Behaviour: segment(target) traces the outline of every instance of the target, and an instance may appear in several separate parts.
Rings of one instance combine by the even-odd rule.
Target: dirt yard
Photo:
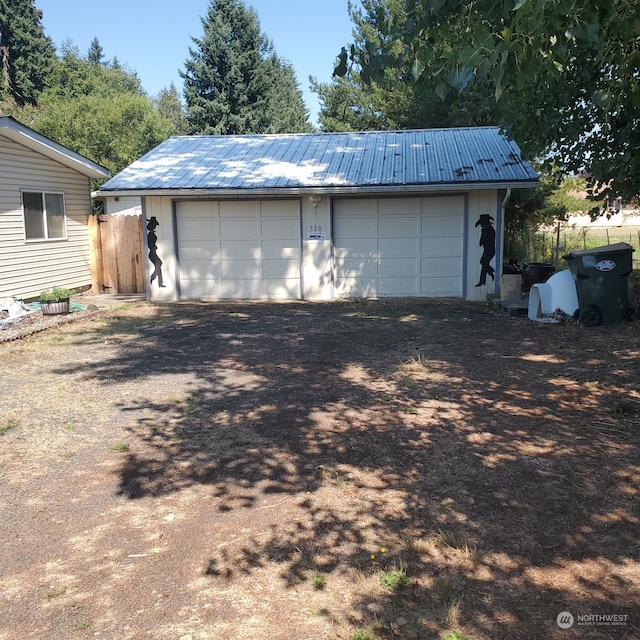
[[[0,345],[0,640],[142,640],[392,640],[555,640],[640,638],[640,458],[640,324],[588,329],[573,324],[549,325],[506,316],[490,305],[446,300],[401,301],[313,303],[136,304],[91,315]]]

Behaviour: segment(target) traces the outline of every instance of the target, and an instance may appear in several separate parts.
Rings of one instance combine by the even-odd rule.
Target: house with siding
[[[170,138],[105,183],[100,190],[110,212],[120,202],[140,197],[146,237],[148,295],[155,300],[208,299],[297,299],[324,300],[359,297],[456,297],[472,300],[484,300],[489,293],[499,293],[505,204],[512,189],[538,186],[538,174],[521,157],[519,147],[494,126],[450,129],[230,136],[180,136]]]
[[[55,286],[82,288],[91,285],[91,261],[87,221],[91,211],[90,178],[106,178],[111,175],[105,168],[51,140],[8,116],[0,116],[0,298],[19,296],[24,299],[37,298],[42,290]]]

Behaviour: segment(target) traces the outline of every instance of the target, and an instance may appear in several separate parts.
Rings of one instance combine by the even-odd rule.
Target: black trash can
[[[562,257],[567,261],[575,280],[579,307],[579,321],[585,326],[596,326],[600,324],[616,324],[630,320],[631,310],[629,298],[628,278],[633,269],[632,254],[634,250],[628,243],[617,243],[591,249],[572,252]]]
[[[525,263],[523,277],[523,291],[528,292],[533,284],[544,283],[555,273],[555,266],[549,263],[536,263]]]

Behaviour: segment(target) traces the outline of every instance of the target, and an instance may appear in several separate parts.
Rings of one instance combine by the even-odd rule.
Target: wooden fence
[[[144,242],[141,216],[113,215],[95,216],[91,215],[88,223],[91,255],[92,291],[96,293],[144,293],[146,289]]]

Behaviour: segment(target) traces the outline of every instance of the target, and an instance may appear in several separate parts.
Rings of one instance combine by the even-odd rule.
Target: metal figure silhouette
[[[163,283],[162,269],[161,268],[163,263],[157,254],[157,237],[155,230],[159,223],[156,217],[152,216],[147,224],[148,234],[147,238],[148,242],[149,256],[150,261],[154,266],[154,270],[150,277],[150,281],[153,282],[157,278],[159,287],[166,287]]]
[[[479,245],[483,248],[483,253],[480,259],[480,263],[482,267],[478,284],[474,285],[477,287],[484,286],[486,282],[487,275],[490,275],[492,282],[495,278],[495,271],[490,263],[496,252],[495,241],[496,243],[496,233],[492,223],[495,220],[488,214],[481,214],[475,226],[481,226],[481,232]]]

